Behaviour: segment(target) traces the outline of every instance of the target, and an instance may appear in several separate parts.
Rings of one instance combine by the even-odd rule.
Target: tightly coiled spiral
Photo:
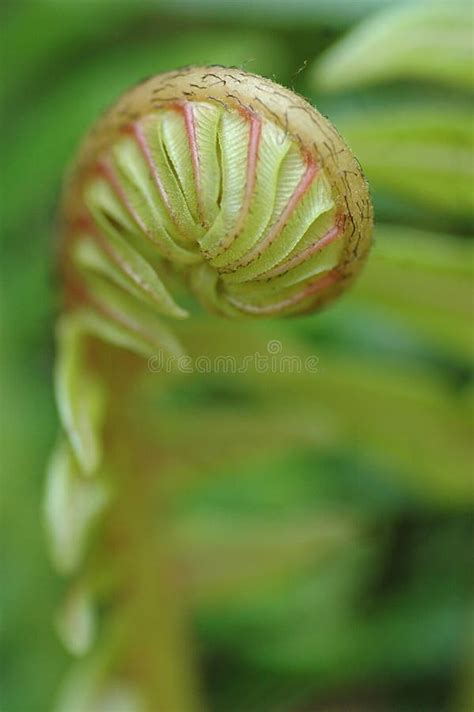
[[[157,280],[142,264],[143,258],[157,272],[168,263],[181,273],[200,300],[211,310],[230,316],[245,315],[270,316],[315,310],[339,294],[360,267],[371,243],[372,211],[367,186],[357,162],[332,125],[300,97],[266,79],[235,69],[211,67],[182,69],[149,79],[126,94],[93,128],[82,147],[66,191],[63,212],[71,287],[78,282],[77,271],[97,272],[151,303]],[[175,316],[184,315],[160,284],[160,311]],[[104,309],[104,297],[89,287],[82,295]]]

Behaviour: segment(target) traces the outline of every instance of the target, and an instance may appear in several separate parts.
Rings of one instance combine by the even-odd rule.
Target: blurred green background
[[[370,182],[377,221],[375,245],[365,271],[352,292],[323,314],[293,321],[254,323],[248,327],[248,350],[278,337],[286,353],[318,356],[317,375],[173,377],[154,396],[154,407],[169,414],[161,426],[167,467],[190,479],[176,503],[176,519],[191,569],[195,568],[193,626],[206,705],[213,712],[459,712],[473,709],[472,556],[473,451],[472,447],[473,257],[473,10],[470,2],[390,2],[386,0],[137,0],[130,2],[47,0],[4,2],[0,10],[2,125],[1,137],[1,390],[2,712],[47,712],[69,663],[51,623],[64,587],[49,565],[40,514],[45,465],[58,425],[52,396],[53,328],[60,300],[55,264],[54,216],[62,174],[82,134],[98,114],[128,86],[158,72],[193,63],[235,65],[272,78],[302,93],[334,122],[359,159]],[[224,341],[231,326],[203,316],[184,326],[197,353],[205,352],[217,329]],[[223,445],[209,454],[206,440],[218,429]]]

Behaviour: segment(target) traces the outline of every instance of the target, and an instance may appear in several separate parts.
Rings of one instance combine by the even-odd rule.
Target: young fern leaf
[[[68,707],[78,674],[87,693],[88,709],[101,710],[110,689],[133,690],[133,709],[185,712],[197,709],[196,686],[179,597],[166,583],[170,560],[165,546],[166,506],[159,502],[160,529],[155,537],[156,506],[149,494],[150,478],[143,478],[140,470],[154,470],[147,454],[133,448],[134,437],[121,434],[123,411],[132,407],[129,392],[137,366],[114,376],[113,347],[147,358],[159,351],[178,356],[184,352],[171,331],[158,317],[184,319],[188,313],[174,302],[171,286],[181,280],[210,312],[233,318],[295,315],[316,311],[337,297],[356,277],[371,247],[372,209],[367,186],[358,163],[331,123],[300,97],[267,79],[234,68],[212,67],[188,68],[154,77],[133,88],[99,119],[84,141],[66,183],[61,210],[61,264],[64,281],[64,312],[59,323],[56,394],[65,440],[53,458],[46,496],[46,512],[53,559],[61,572],[72,575],[82,568],[81,581],[75,581],[58,624],[64,641],[79,656],[92,645],[92,659],[67,685],[62,710]],[[112,557],[118,562],[117,591],[108,599],[109,621],[99,631],[99,653],[92,643],[93,591],[88,589],[97,568],[111,566]],[[102,526],[90,538],[91,525],[103,511]],[[106,509],[110,484],[114,490],[113,504]],[[123,552],[113,543],[119,538]]]

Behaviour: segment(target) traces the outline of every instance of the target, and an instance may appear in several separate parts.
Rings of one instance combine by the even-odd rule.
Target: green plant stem
[[[120,665],[126,677],[136,684],[149,712],[200,712],[202,708],[195,669],[192,641],[189,634],[189,612],[177,562],[176,552],[170,525],[170,491],[159,464],[159,444],[144,442],[143,430],[137,422],[133,423],[133,395],[128,387],[125,393],[116,382],[106,433],[107,461],[114,479],[115,502],[108,514],[103,547],[106,560],[118,559],[122,575],[117,588],[113,593],[113,616],[123,627],[123,650],[120,656]]]

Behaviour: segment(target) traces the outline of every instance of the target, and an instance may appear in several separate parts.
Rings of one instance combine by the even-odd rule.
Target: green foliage
[[[396,103],[388,102],[383,106],[366,107],[363,111],[345,112],[336,124],[361,161],[375,189],[382,188],[437,214],[447,213],[452,217],[469,221],[473,214],[474,198],[472,187],[474,179],[472,113],[468,106],[457,105],[453,102],[405,102],[400,100]]]
[[[454,0],[449,3],[425,0],[424,2],[396,3],[355,28],[316,60],[313,72],[313,80],[318,87],[334,91],[343,90],[395,79],[417,79],[450,85],[462,89],[472,90],[474,78],[472,67],[473,54],[472,41],[472,4],[465,0]]]

